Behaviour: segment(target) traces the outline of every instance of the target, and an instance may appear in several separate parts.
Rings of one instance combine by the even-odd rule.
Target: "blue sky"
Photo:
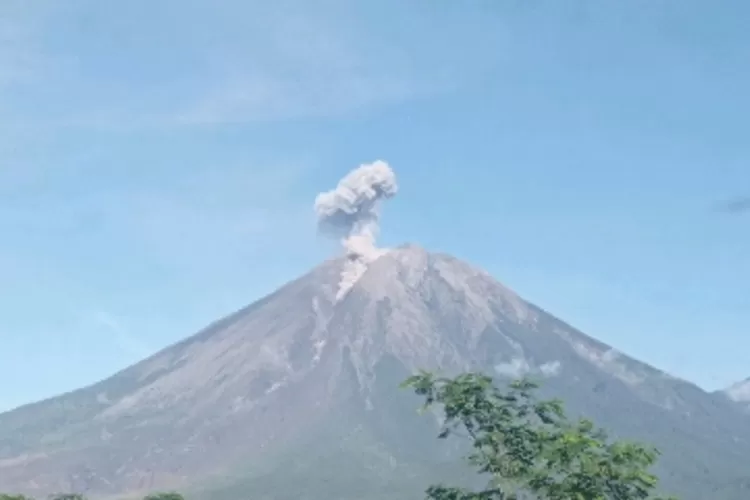
[[[0,4],[0,276],[0,410],[95,382],[277,288],[331,254],[333,246],[316,238],[312,205],[315,196],[360,163],[386,159],[398,174],[401,193],[385,207],[381,243],[415,242],[432,250],[448,252],[484,268],[528,299],[618,349],[711,389],[750,375],[750,212],[727,213],[717,208],[725,201],[750,194],[750,35],[745,28],[750,9],[748,1],[509,1],[435,2],[431,0],[280,2],[202,1],[3,0]]]

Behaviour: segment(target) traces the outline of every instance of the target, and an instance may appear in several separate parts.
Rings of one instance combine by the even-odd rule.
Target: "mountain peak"
[[[434,307],[451,308],[452,304],[459,303],[476,311],[484,311],[483,315],[490,318],[501,312],[519,323],[529,319],[532,314],[528,304],[514,292],[501,284],[486,272],[465,262],[447,254],[430,252],[416,245],[408,244],[390,250],[369,264],[354,286],[358,293],[366,295],[375,301],[387,299],[394,302],[406,303],[429,300]]]

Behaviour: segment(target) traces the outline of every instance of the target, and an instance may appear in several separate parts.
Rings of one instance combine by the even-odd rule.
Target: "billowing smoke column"
[[[319,194],[316,198],[314,207],[317,215],[319,231],[324,235],[340,238],[348,257],[342,273],[337,300],[344,296],[366,269],[368,264],[383,254],[384,250],[378,249],[375,244],[379,228],[379,206],[381,201],[394,196],[398,189],[394,172],[385,161],[376,161],[371,164],[364,164],[349,173],[341,179],[335,189]]]

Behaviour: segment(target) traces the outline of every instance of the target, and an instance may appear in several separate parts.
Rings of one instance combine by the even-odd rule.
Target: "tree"
[[[156,492],[158,493],[153,493],[146,496],[143,500],[184,500],[184,497],[180,493],[174,492]]]
[[[444,419],[439,438],[444,439],[452,435],[462,435],[468,438],[472,447],[468,460],[479,472],[491,476],[485,490],[475,491],[441,485],[430,486],[426,492],[428,500],[515,500],[530,498],[550,500],[640,500],[652,498],[658,479],[648,471],[655,462],[659,453],[655,448],[623,441],[609,442],[605,432],[595,427],[591,421],[583,419],[574,422],[567,419],[560,400],[539,401],[533,394],[538,385],[525,379],[511,383],[505,393],[494,386],[491,377],[470,373],[453,378],[437,378],[429,372],[423,372],[407,379],[401,386],[411,388],[425,400],[423,411],[439,405],[442,409]]]
[[[84,495],[77,493],[59,493],[48,496],[49,500],[86,500],[86,497]]]

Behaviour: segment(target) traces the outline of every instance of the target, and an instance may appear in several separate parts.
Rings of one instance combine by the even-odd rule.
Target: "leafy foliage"
[[[23,495],[17,494],[6,494],[0,493],[0,500],[34,500],[30,498]]]
[[[184,500],[184,497],[180,493],[174,492],[156,492],[158,493],[153,493],[146,496],[143,500]]]
[[[407,379],[401,386],[410,388],[425,399],[423,411],[440,405],[444,419],[439,438],[444,439],[452,435],[468,437],[473,449],[467,460],[479,473],[491,476],[485,490],[475,491],[441,485],[431,486],[426,492],[428,500],[517,500],[528,498],[555,500],[640,500],[652,498],[658,479],[648,471],[657,459],[658,451],[651,447],[623,441],[608,442],[605,432],[586,419],[570,422],[566,416],[561,402],[557,400],[541,401],[534,396],[535,383],[524,379],[511,383],[505,393],[494,386],[491,377],[470,373],[453,378],[437,378],[429,372],[423,372]]]
[[[184,497],[180,494],[176,492],[158,492],[147,495],[143,500],[184,500]],[[76,493],[61,493],[49,496],[47,500],[87,500],[84,495]],[[0,493],[0,500],[34,500],[33,498],[18,494],[6,494]]]

